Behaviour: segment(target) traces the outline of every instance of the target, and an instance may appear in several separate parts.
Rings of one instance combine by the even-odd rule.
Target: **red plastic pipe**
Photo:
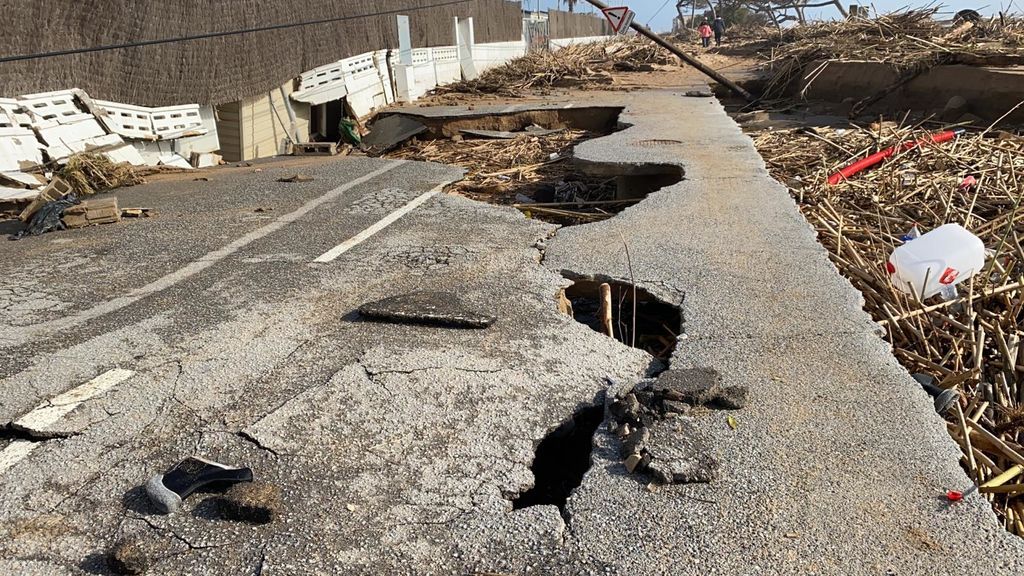
[[[963,133],[964,129],[957,129],[933,134],[913,142],[905,142],[898,146],[890,147],[850,164],[828,177],[828,185],[835,185],[870,167],[877,165],[895,154],[897,149],[901,152],[930,143],[935,144],[946,142]]]

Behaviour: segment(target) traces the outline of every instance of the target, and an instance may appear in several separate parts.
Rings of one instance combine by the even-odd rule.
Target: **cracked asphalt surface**
[[[977,494],[950,508],[938,500],[945,490],[970,484],[929,400],[886,349],[849,284],[837,275],[783,188],[770,180],[752,145],[712,98],[683,98],[681,90],[591,94],[588,104],[625,105],[626,130],[583,144],[576,153],[582,160],[630,167],[651,163],[682,165],[686,178],[604,223],[565,228],[523,218],[520,212],[441,194],[329,264],[311,261],[426,191],[461,177],[459,169],[436,165],[348,157],[301,169],[316,178],[308,184],[276,183],[294,168],[212,173],[211,182],[174,181],[118,191],[119,204],[152,206],[158,217],[7,243],[0,276],[0,422],[13,421],[39,404],[114,367],[134,370],[136,375],[66,415],[32,454],[0,475],[0,574],[109,574],[103,555],[119,539],[139,539],[156,559],[149,574],[902,574],[1015,574],[1024,569],[1024,544],[1001,529]],[[748,385],[752,397],[734,432],[716,412],[695,418],[720,464],[721,478],[709,484],[657,487],[625,471],[609,430],[598,428],[590,471],[566,505],[568,525],[553,505],[512,510],[511,498],[531,485],[535,444],[579,408],[602,400],[607,376],[622,384],[650,371],[653,358],[592,331],[556,310],[564,273],[629,279],[684,310],[687,330],[672,359],[673,367],[712,367],[728,385]],[[220,519],[214,494],[194,494],[176,515],[155,515],[140,487],[149,477],[191,454],[252,468],[257,478],[282,488],[285,513],[272,524],[253,525]],[[484,331],[368,321],[355,312],[361,304],[412,291],[450,291],[499,319]],[[631,247],[633,272],[626,266],[623,241]],[[679,144],[637,145],[655,139]]]

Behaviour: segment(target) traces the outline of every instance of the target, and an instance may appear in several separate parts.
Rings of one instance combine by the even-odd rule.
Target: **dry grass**
[[[457,94],[493,94],[508,97],[519,97],[526,90],[568,86],[590,86],[611,84],[612,80],[609,70],[617,63],[620,67],[637,68],[652,64],[664,64],[671,61],[665,51],[647,39],[636,37],[629,37],[605,42],[569,46],[553,52],[545,51],[532,52],[523,57],[512,60],[504,65],[487,70],[476,80],[458,82],[437,88],[432,94],[438,95]]]
[[[64,167],[57,174],[71,185],[74,192],[80,196],[91,195],[106,190],[145,183],[144,178],[134,167],[126,163],[116,164],[103,155],[83,153],[71,156]]]
[[[872,171],[865,172],[835,186],[826,184],[827,176],[849,162],[886,147],[922,137],[927,133],[916,127],[885,123],[863,128],[782,131],[762,133],[754,139],[774,176],[787,185],[839,270],[863,293],[867,312],[883,327],[898,359],[911,372],[931,375],[942,388],[957,390],[961,397],[956,414],[947,415],[949,432],[963,450],[963,464],[990,500],[1006,528],[1024,536],[1024,479],[1020,476],[997,480],[1001,486],[984,485],[1024,461],[1024,349],[1021,345],[1024,316],[1024,248],[1024,211],[1020,210],[1024,169],[1024,138],[1004,132],[967,134],[952,142],[903,152]],[[949,222],[959,223],[981,238],[990,252],[984,271],[958,287],[958,298],[946,302],[936,297],[923,302],[894,289],[884,266],[893,249],[916,223],[923,233]],[[963,186],[967,176],[975,176],[977,186]]]
[[[797,80],[813,74],[811,63],[831,59],[887,62],[903,73],[917,73],[937,64],[956,63],[981,63],[990,59],[998,59],[1003,63],[1012,60],[1024,62],[1024,52],[1021,48],[1024,37],[1024,24],[1020,19],[1006,18],[993,20],[962,28],[950,28],[934,19],[938,8],[899,11],[870,18],[857,18],[797,26],[769,35],[773,48],[761,55],[770,77],[763,95],[766,99],[781,98]]]

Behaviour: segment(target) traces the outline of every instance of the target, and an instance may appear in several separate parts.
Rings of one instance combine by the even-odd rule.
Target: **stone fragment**
[[[632,454],[624,460],[625,466],[628,472],[632,473],[636,470],[643,457],[638,454]]]
[[[622,454],[629,455],[638,453],[645,448],[650,438],[650,432],[645,426],[634,430],[622,440]]]
[[[311,182],[315,179],[309,175],[301,174],[295,174],[291,176],[280,178],[276,181],[284,183],[302,183]]]
[[[147,551],[143,541],[139,538],[125,538],[115,543],[108,553],[107,562],[110,568],[118,574],[131,575],[142,575],[152,566],[152,559]]]
[[[496,322],[496,316],[471,307],[454,293],[440,292],[414,292],[395,296],[364,304],[359,307],[360,314],[368,317],[399,322],[405,322],[442,325],[456,327],[485,328]]]
[[[662,403],[663,410],[668,414],[681,414],[685,415],[690,413],[691,405],[685,403],[671,400],[664,400]]]
[[[234,520],[260,524],[270,523],[280,516],[283,507],[282,502],[281,491],[277,486],[262,482],[251,482],[232,486],[219,500],[222,513],[227,518]]]

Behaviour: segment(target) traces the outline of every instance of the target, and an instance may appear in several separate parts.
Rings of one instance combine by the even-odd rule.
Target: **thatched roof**
[[[350,20],[298,28],[0,64],[0,97],[78,87],[95,98],[149,106],[189,103],[218,104],[266,92],[304,71],[353,55],[397,46],[397,27],[395,14],[366,17],[362,15],[399,10],[408,12],[415,47],[453,45],[454,17],[474,17],[476,42],[511,41],[521,39],[522,21],[520,3],[503,0],[472,0],[440,7],[446,0],[128,0],[118,2],[69,0],[17,0],[5,3],[4,29],[0,35],[0,55],[18,55],[191,35],[343,16],[361,16]]]

